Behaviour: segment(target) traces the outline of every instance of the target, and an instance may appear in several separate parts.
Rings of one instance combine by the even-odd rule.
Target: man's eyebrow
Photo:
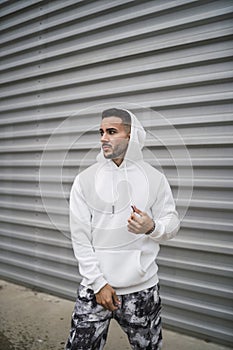
[[[118,131],[118,129],[114,128],[107,128],[106,131]],[[101,127],[99,130],[100,132],[104,130],[102,128]]]
[[[117,131],[118,129],[111,127],[113,128],[108,128],[105,130],[110,131]]]

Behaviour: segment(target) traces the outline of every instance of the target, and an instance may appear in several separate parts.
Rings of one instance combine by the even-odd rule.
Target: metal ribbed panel
[[[97,131],[101,109],[113,105],[127,106],[139,116],[148,133],[144,155],[149,162],[166,174],[172,187],[179,211],[183,217],[181,231],[177,238],[162,245],[159,257],[161,288],[164,305],[164,322],[168,327],[222,343],[232,344],[231,322],[232,318],[232,146],[232,51],[232,1],[198,1],[194,0],[160,1],[104,1],[32,1],[0,1],[1,33],[1,77],[0,96],[1,104],[0,127],[1,131],[0,148],[0,190],[1,276],[5,278],[73,298],[79,279],[69,237],[68,216],[68,200],[71,183],[78,171],[93,163],[99,147]]]

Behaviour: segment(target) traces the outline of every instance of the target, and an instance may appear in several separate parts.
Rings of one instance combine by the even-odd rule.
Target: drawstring
[[[126,164],[126,160],[125,159],[124,166],[125,177],[127,184],[127,189],[129,201],[129,207],[132,207],[133,206],[130,190],[130,183],[129,181],[127,168]]]
[[[114,216],[115,212],[115,202],[116,204],[115,194],[114,187],[115,183],[114,179],[115,181],[114,174],[114,169],[111,168],[112,176],[112,207],[111,216]]]
[[[114,171],[112,168],[112,201],[111,212],[111,216],[115,216],[114,215],[116,211],[116,207],[117,195],[115,190],[114,190],[116,185],[115,180]],[[124,161],[124,166],[123,164],[125,177],[127,188],[127,192],[129,201],[128,205],[130,206],[128,207],[132,207],[133,205],[131,197],[130,189],[130,185],[129,181],[127,168],[126,163],[126,161]]]

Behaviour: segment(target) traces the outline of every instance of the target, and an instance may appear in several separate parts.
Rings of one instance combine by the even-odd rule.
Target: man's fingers
[[[115,311],[117,309],[118,301],[115,290],[109,285],[107,284],[97,293],[96,294],[96,299],[97,303],[101,305],[106,309],[111,311]],[[115,301],[116,299],[116,303]]]
[[[102,305],[107,309],[111,311],[113,311],[117,309],[118,308],[114,305],[113,300],[112,298],[110,298],[103,300],[103,301]]]
[[[114,303],[112,298],[104,298],[106,299],[102,299],[100,303],[100,305],[101,305],[106,309],[110,311],[115,311],[117,308],[117,306],[113,304],[116,304]]]
[[[119,305],[120,303],[120,302],[116,294],[117,293],[114,293],[113,298],[113,299],[115,306]]]
[[[134,211],[138,214],[138,215],[143,216],[144,213],[139,209],[135,206],[133,206]]]
[[[133,208],[134,210],[134,212],[133,212],[128,220],[128,225],[127,227],[129,232],[135,233],[138,234],[142,234],[147,232],[151,230],[152,228],[153,221],[148,215],[146,212],[143,212],[134,206]]]
[[[128,225],[128,231],[134,233],[140,233],[140,225],[137,223],[133,221],[131,221]]]
[[[143,218],[138,216],[139,215],[132,214],[132,215],[128,221],[129,225],[130,224],[134,227],[139,228],[139,225],[140,227],[143,223]]]
[[[140,227],[140,222],[138,222],[134,220],[129,220],[128,223],[128,228],[135,229],[139,229]]]

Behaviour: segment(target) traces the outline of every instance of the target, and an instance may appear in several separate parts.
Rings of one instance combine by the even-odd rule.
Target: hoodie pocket
[[[104,276],[108,283],[114,287],[124,287],[133,286],[139,284],[143,279],[145,272],[141,265],[141,250],[124,250],[120,251],[108,250],[100,250],[96,251],[96,255],[99,261],[100,268]]]

